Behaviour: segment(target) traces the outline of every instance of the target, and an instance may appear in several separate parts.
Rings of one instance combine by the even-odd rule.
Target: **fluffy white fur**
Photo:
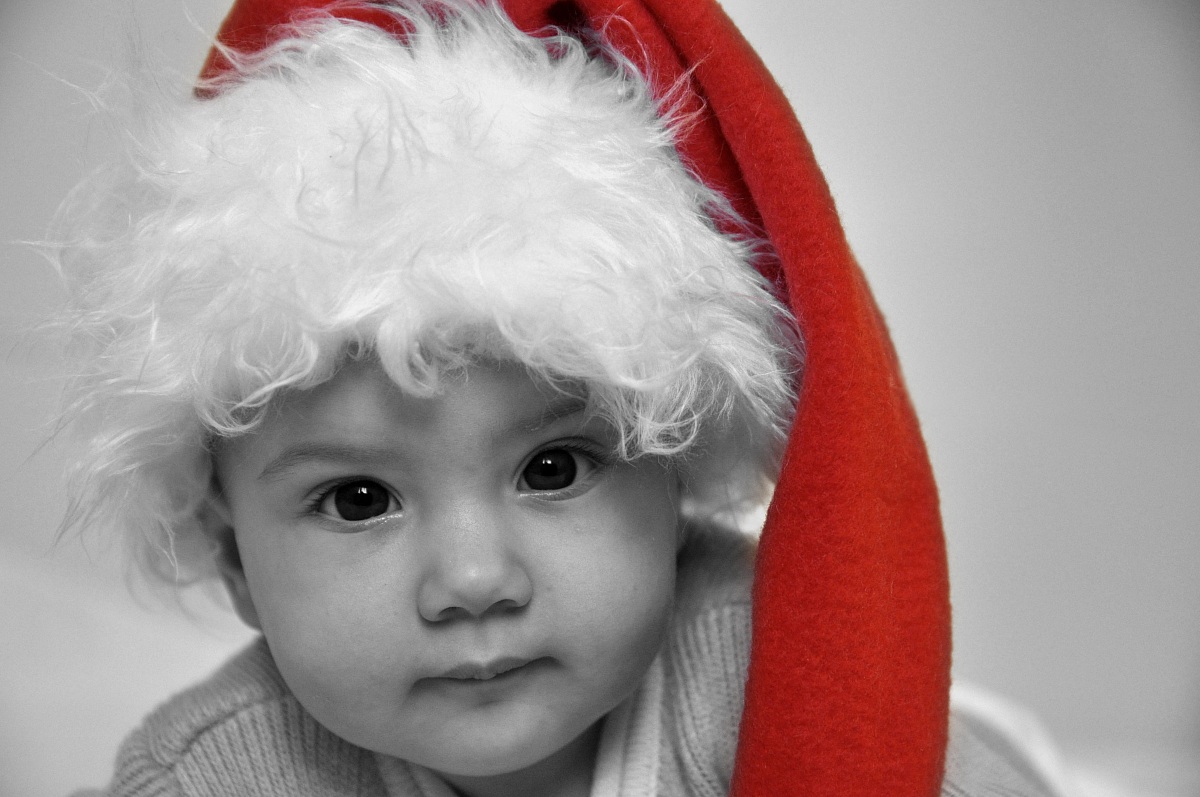
[[[87,441],[74,478],[75,507],[67,526],[100,524],[125,529],[149,570],[176,581],[208,576],[214,567],[196,512],[211,482],[210,451],[214,439],[250,432],[280,391],[310,388],[329,378],[345,357],[370,352],[405,391],[432,394],[445,374],[479,356],[515,357],[551,381],[585,385],[591,404],[621,429],[625,456],[678,456],[698,502],[714,507],[771,477],[790,416],[795,359],[786,314],[752,266],[756,246],[747,238],[718,233],[713,218],[728,219],[727,203],[687,173],[673,147],[675,121],[629,64],[612,51],[596,53],[568,36],[533,38],[520,33],[496,7],[453,2],[431,14],[415,3],[394,9],[412,32],[405,43],[371,27],[324,18],[307,21],[291,37],[259,55],[237,58],[238,69],[214,85],[215,97],[163,99],[131,138],[130,159],[83,189],[63,209],[57,253],[72,296],[65,321],[78,371],[68,392],[65,417]]]

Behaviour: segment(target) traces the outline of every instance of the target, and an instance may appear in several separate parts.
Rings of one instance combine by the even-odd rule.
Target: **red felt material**
[[[797,417],[759,551],[756,573],[752,657],[733,785],[736,797],[866,797],[932,797],[939,792],[947,733],[950,642],[948,584],[937,496],[926,452],[884,324],[846,242],[830,194],[791,107],[756,55],[714,0],[503,0],[511,17],[525,31],[586,20],[630,56],[660,89],[669,88],[688,67],[703,117],[679,148],[685,160],[706,182],[724,192],[746,219],[760,223],[780,256],[780,280],[801,324],[808,352]],[[330,5],[323,0],[237,0],[218,37],[233,48],[255,50],[271,39],[271,27],[306,9]],[[227,67],[215,50],[203,69],[206,77]]]

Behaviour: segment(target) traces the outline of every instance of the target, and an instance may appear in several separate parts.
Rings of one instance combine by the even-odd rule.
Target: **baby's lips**
[[[497,676],[530,664],[533,660],[528,658],[511,656],[501,656],[482,662],[465,662],[457,665],[444,672],[439,677],[458,680],[489,680]]]

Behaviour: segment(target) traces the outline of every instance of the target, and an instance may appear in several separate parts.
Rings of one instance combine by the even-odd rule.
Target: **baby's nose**
[[[457,619],[480,618],[488,614],[518,610],[530,602],[533,592],[533,583],[517,552],[512,549],[506,530],[494,521],[489,523],[455,524],[438,534],[418,591],[418,609],[422,618],[429,622],[442,622]]]

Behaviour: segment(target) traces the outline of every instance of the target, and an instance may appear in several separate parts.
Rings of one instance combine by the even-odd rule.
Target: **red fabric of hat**
[[[760,546],[755,570],[752,655],[732,790],[739,797],[884,797],[931,797],[939,793],[947,737],[950,640],[948,582],[936,491],[923,441],[886,328],[846,242],[830,193],[789,103],[752,49],[714,0],[501,0],[517,26],[534,33],[548,25],[600,29],[646,73],[661,93],[688,71],[702,118],[679,147],[684,160],[706,183],[722,191],[749,221],[761,225],[779,255],[781,273],[769,275],[781,284],[803,330],[808,356],[797,416]],[[275,27],[308,10],[330,6],[322,0],[237,0],[219,33],[219,40],[236,50],[256,51],[272,39]],[[210,78],[229,66],[214,49],[201,74]],[[359,10],[348,16],[386,26],[386,17]]]

